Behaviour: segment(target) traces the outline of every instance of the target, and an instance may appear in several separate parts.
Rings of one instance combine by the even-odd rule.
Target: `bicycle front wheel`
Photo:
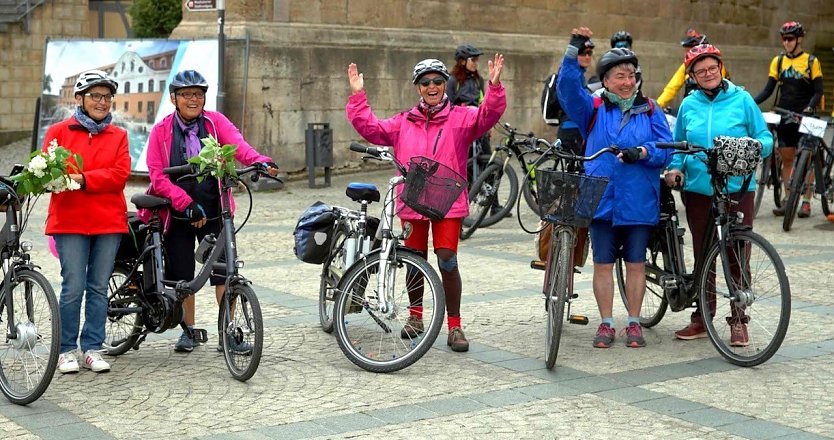
[[[461,240],[468,239],[481,225],[487,216],[491,208],[498,199],[497,188],[492,182],[500,179],[501,170],[497,164],[491,164],[484,170],[472,184],[468,194],[469,206],[469,215],[463,219],[460,235]]]
[[[773,155],[771,155],[763,160],[759,166],[756,173],[756,184],[757,184],[755,196],[754,209],[754,216],[756,216],[760,208],[764,194],[767,190],[768,185],[770,185],[771,179],[770,175],[772,167]]]
[[[231,374],[235,379],[243,382],[252,377],[257,371],[262,354],[263,346],[263,323],[261,309],[258,299],[253,289],[247,284],[238,283],[231,286],[225,293],[221,302],[220,315],[220,343],[226,364]]]
[[[35,401],[46,391],[54,375],[60,350],[60,335],[61,327],[58,303],[51,285],[41,273],[27,269],[17,269],[10,285],[3,290],[1,296],[11,294],[12,322],[16,330],[16,339],[4,338],[0,344],[0,389],[10,402],[21,405],[25,405]],[[0,315],[3,321],[3,332],[7,331],[7,298],[3,297],[0,303]]]
[[[339,224],[333,236],[332,245],[328,259],[323,264],[320,283],[319,302],[319,312],[320,324],[323,331],[327,333],[332,333],[333,329],[333,317],[334,303],[336,295],[336,287],[340,280],[346,269],[346,257],[344,243],[348,233],[346,226]]]
[[[127,267],[117,263],[109,280],[108,291],[108,309],[107,320],[105,324],[105,340],[103,346],[108,355],[115,356],[123,354],[136,345],[143,327],[141,310],[142,305],[140,288],[142,284],[141,275],[137,274],[129,283],[127,278],[129,271]]]
[[[562,229],[554,239],[555,239],[549,274],[547,297],[547,324],[545,340],[546,360],[546,368],[553,369],[558,353],[564,320],[564,313],[565,305],[570,294],[570,284],[569,279],[573,271],[573,261],[571,253],[572,242],[570,232]]]
[[[341,280],[335,311],[335,328],[339,347],[349,360],[365,370],[379,373],[396,371],[407,367],[421,358],[433,344],[441,328],[445,310],[445,295],[440,278],[427,261],[414,252],[401,248],[391,250],[385,274],[379,274],[381,253],[377,251],[373,252],[365,259],[351,267]],[[388,307],[383,310],[379,300],[383,294]]]
[[[781,345],[789,326],[791,303],[789,282],[781,259],[771,244],[753,231],[733,231],[727,241],[727,262],[723,261],[720,251],[720,242],[714,244],[707,255],[705,268],[699,276],[699,306],[703,316],[707,316],[705,311],[709,310],[713,319],[703,319],[710,339],[720,354],[733,364],[746,367],[759,365],[772,357]],[[727,263],[731,273],[724,273],[722,263]]]
[[[783,230],[787,232],[791,229],[793,221],[795,220],[800,201],[806,187],[808,168],[810,164],[810,158],[811,152],[808,150],[801,150],[797,159],[795,167],[789,181],[789,191],[788,198],[786,203],[783,221]]]

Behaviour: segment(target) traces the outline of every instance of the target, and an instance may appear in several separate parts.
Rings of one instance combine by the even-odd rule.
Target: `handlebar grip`
[[[350,150],[353,151],[374,156],[379,157],[381,153],[380,149],[376,147],[368,146],[363,145],[356,142],[352,142],[349,147]]]
[[[167,167],[163,169],[163,173],[168,174],[190,174],[196,171],[196,167],[191,164],[182,165],[171,167]]]
[[[689,145],[687,141],[681,142],[656,142],[655,145],[656,148],[665,149],[669,149],[684,150],[688,149]]]

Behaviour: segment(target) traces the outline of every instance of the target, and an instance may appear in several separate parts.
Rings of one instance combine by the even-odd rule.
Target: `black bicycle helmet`
[[[207,80],[198,72],[194,70],[185,70],[176,74],[173,80],[169,85],[169,93],[173,93],[182,88],[191,87],[197,87],[202,88],[205,93],[209,86]]]
[[[597,63],[597,75],[600,79],[604,79],[606,73],[612,68],[620,64],[629,63],[633,65],[636,69],[638,66],[638,58],[634,52],[625,48],[614,48],[608,50],[599,60]]]
[[[434,72],[439,74],[444,77],[444,79],[448,80],[450,76],[445,64],[441,61],[436,59],[425,59],[416,64],[413,71],[413,84],[416,84],[423,75]]]
[[[804,28],[799,22],[793,21],[788,21],[781,26],[780,31],[780,35],[784,36],[787,35],[793,35],[797,37],[803,37],[805,34]]]
[[[483,54],[483,52],[475,47],[468,43],[463,43],[456,48],[455,53],[455,58],[456,60],[479,56]]]
[[[109,77],[107,73],[101,70],[90,70],[80,74],[74,86],[74,95],[82,94],[91,87],[99,85],[108,87],[111,91],[112,94],[116,94],[118,84],[116,81]]]
[[[626,31],[616,31],[611,37],[610,42],[611,48],[615,48],[622,47],[629,49],[631,48],[633,43],[632,36]],[[624,42],[627,45],[622,46]]]
[[[689,48],[697,46],[703,44],[708,44],[708,41],[706,35],[703,35],[693,28],[689,28],[686,32],[685,37],[680,41],[681,46]]]

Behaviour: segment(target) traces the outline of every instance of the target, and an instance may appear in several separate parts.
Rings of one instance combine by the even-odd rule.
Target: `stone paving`
[[[317,313],[319,267],[299,262],[292,254],[292,229],[300,212],[315,200],[350,206],[343,189],[348,181],[365,180],[384,186],[388,170],[334,177],[331,188],[309,189],[305,180],[288,182],[282,191],[255,193],[253,215],[239,236],[239,252],[246,265],[242,272],[252,281],[261,301],[266,328],[263,360],[256,375],[244,384],[230,377],[211,331],[209,344],[184,355],[172,351],[179,331],[150,336],[140,349],[109,360],[113,371],[103,374],[56,375],[43,398],[25,408],[0,400],[0,438],[194,438],[198,439],[337,438],[639,438],[643,439],[834,438],[834,328],[828,325],[834,315],[834,250],[831,239],[834,229],[822,216],[816,203],[811,218],[797,220],[791,233],[781,232],[781,222],[769,213],[773,201],[768,201],[755,227],[773,243],[785,261],[793,292],[793,312],[789,333],[778,355],[760,367],[744,369],[725,362],[706,339],[688,342],[674,340],[673,331],[688,322],[688,312],[668,313],[660,324],[645,331],[648,347],[630,350],[618,342],[609,350],[593,349],[590,343],[599,319],[590,286],[590,267],[575,278],[579,297],[571,311],[589,315],[590,326],[566,325],[556,369],[545,370],[543,356],[545,315],[540,294],[542,272],[529,269],[534,243],[513,218],[479,231],[460,246],[464,292],[462,321],[473,346],[467,354],[452,353],[445,345],[445,328],[432,349],[412,367],[392,374],[371,374],[357,368],[343,356],[333,336],[320,331]],[[34,258],[58,292],[60,280],[57,262],[48,252],[42,231],[48,199],[42,199],[34,211],[25,237],[35,243]],[[212,330],[216,316],[213,292],[206,288],[197,295],[197,324]],[[0,173],[18,156],[25,158],[29,146],[19,143],[1,150]],[[622,304],[614,303],[618,329],[626,321]],[[144,184],[130,182],[126,195],[144,190]],[[241,214],[250,205],[244,197],[237,197]],[[524,223],[532,228],[535,219],[523,212]]]

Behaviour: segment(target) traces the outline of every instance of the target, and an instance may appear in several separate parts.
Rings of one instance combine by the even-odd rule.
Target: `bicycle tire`
[[[748,302],[743,306],[734,306],[732,302],[722,297],[716,298],[714,319],[703,319],[707,332],[712,343],[722,356],[733,364],[744,367],[756,366],[768,360],[776,353],[784,339],[789,325],[791,308],[790,285],[781,259],[773,246],[760,235],[752,231],[740,230],[730,232],[727,242],[729,263],[745,269],[737,271],[745,276],[733,277],[732,273],[728,274],[721,269],[715,270],[717,274],[711,282],[710,270],[705,269],[698,275],[699,305],[701,310],[710,310],[711,292],[729,292],[729,283],[738,284],[743,281]],[[730,337],[732,321],[739,322],[739,316],[745,316],[749,346],[733,346]],[[706,267],[721,268],[720,242],[715,242],[706,255]],[[739,259],[740,254],[746,258]]]
[[[770,175],[772,167],[773,155],[771,155],[763,160],[757,169],[756,178],[756,189],[754,205],[754,218],[758,214],[764,194],[767,190],[768,185],[770,185],[771,181]]]
[[[257,370],[261,359],[263,347],[263,322],[261,309],[259,301],[253,289],[248,284],[238,283],[230,286],[223,296],[221,304],[219,325],[221,325],[220,342],[226,365],[233,378],[239,381],[244,382],[251,378]],[[227,311],[231,312],[232,316],[227,315]]]
[[[58,301],[52,288],[45,276],[34,270],[21,268],[15,270],[15,276],[12,282],[11,291],[13,307],[13,319],[16,324],[18,336],[14,341],[4,337],[0,346],[0,389],[10,402],[20,405],[26,405],[35,401],[44,393],[51,383],[57,365],[60,348],[61,322]],[[4,307],[6,291],[1,291],[0,298]],[[3,318],[7,318],[7,311],[3,310]]]
[[[793,221],[795,220],[801,197],[802,197],[807,179],[808,166],[811,152],[808,150],[802,150],[799,154],[789,184],[789,193],[785,208],[782,228],[786,232],[790,231]]]
[[[538,204],[537,185],[535,178],[535,172],[531,175],[525,170],[521,191],[524,199],[529,208],[537,215],[541,217],[540,209]],[[552,159],[547,159],[539,163],[537,167],[540,169],[554,169],[556,162]]]
[[[559,349],[564,318],[565,305],[569,296],[569,278],[572,274],[574,265],[572,260],[570,232],[562,229],[554,239],[558,241],[554,245],[554,253],[551,257],[551,265],[549,273],[549,282],[547,300],[547,325],[545,339],[545,364],[548,369],[552,369],[555,364]]]
[[[770,176],[773,193],[775,208],[782,208],[782,193],[783,189],[782,172],[782,162],[781,157],[778,152],[774,150],[772,156]]]
[[[488,227],[497,223],[508,216],[506,215],[511,212],[516,202],[518,195],[518,180],[516,171],[508,164],[505,168],[501,162],[496,162],[500,170],[500,177],[499,182],[495,190],[497,203],[503,207],[493,213],[491,206],[487,213],[478,227]],[[466,217],[463,222],[467,222]],[[510,187],[507,193],[507,187]]]
[[[396,291],[396,296],[390,295],[391,312],[384,314],[377,309],[378,276],[381,253],[378,249],[370,253],[368,257],[350,268],[340,283],[335,312],[335,331],[340,349],[351,362],[367,371],[381,373],[397,371],[409,366],[421,358],[433,345],[441,329],[445,312],[445,295],[440,278],[429,263],[416,253],[400,246],[391,251],[388,272],[383,279],[391,281],[393,285],[385,285],[392,291]],[[414,337],[404,334],[404,324],[411,312],[407,292],[421,286],[425,289],[422,299],[422,323],[428,322],[423,332]]]
[[[494,179],[494,176],[500,174],[501,170],[497,164],[490,164],[478,177],[472,184],[468,194],[469,206],[469,215],[463,221],[460,233],[460,240],[467,240],[480,226],[497,197],[494,185],[490,184],[490,179]]]
[[[833,170],[830,168],[827,170],[823,169],[824,191],[820,196],[821,204],[822,211],[824,216],[828,216],[832,213],[831,209],[831,205],[834,200],[829,199],[834,196],[834,178],[832,175]],[[825,168],[825,162],[821,165]]]
[[[128,283],[127,276],[130,271],[126,266],[116,263],[108,285],[108,313],[105,330],[105,339],[103,346],[108,355],[115,356],[123,354],[136,345],[141,333],[143,326],[141,313],[132,313],[112,312],[111,309],[127,307],[142,307],[142,302],[138,290],[142,287],[141,276],[134,279],[132,284]]]
[[[644,294],[643,302],[639,318],[641,327],[650,328],[658,324],[665,315],[668,308],[668,302],[663,289],[660,285],[653,283],[651,278],[647,275],[651,272],[660,274],[666,271],[647,259],[646,264],[646,294]],[[625,271],[623,259],[618,258],[615,265],[615,270],[619,292],[625,306],[628,310],[628,300],[626,295],[625,280]]]
[[[328,259],[323,264],[320,278],[319,305],[319,317],[322,330],[327,333],[332,333],[333,329],[333,313],[336,295],[336,289],[340,279],[347,269],[345,266],[346,259],[345,250],[343,244],[349,233],[347,226],[343,223],[339,223],[333,236],[331,248]]]

